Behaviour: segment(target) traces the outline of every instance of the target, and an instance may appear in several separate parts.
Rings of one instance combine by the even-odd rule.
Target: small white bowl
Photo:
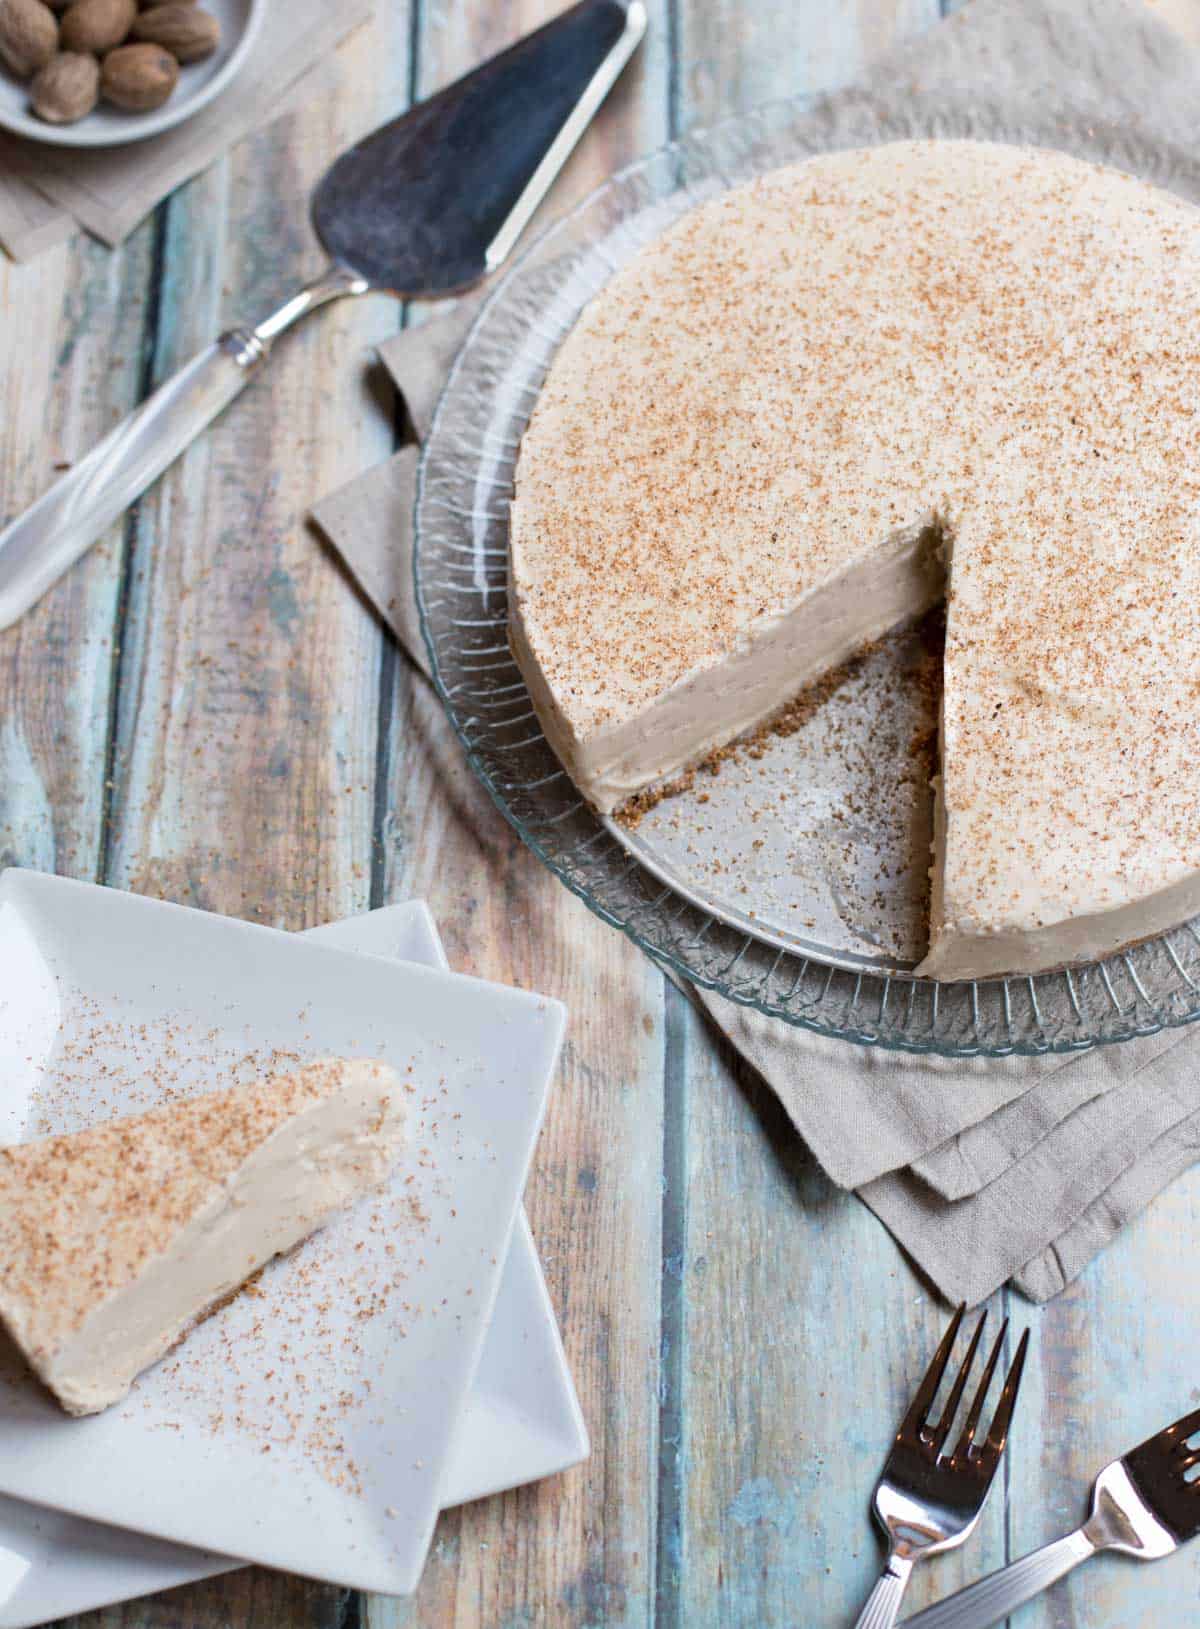
[[[75,125],[54,126],[37,118],[29,107],[29,86],[0,66],[0,128],[44,144],[77,148],[107,147],[144,140],[176,126],[210,103],[233,79],[245,63],[257,39],[268,0],[200,0],[204,7],[218,18],[221,25],[221,46],[211,57],[181,68],[179,82],[171,98],[160,109],[147,114],[126,113],[103,103]]]

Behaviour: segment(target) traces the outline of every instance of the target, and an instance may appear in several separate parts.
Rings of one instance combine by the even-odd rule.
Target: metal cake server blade
[[[477,282],[503,262],[647,30],[644,0],[579,0],[571,9],[353,147],[335,161],[312,194],[312,223],[332,262],[264,321],[231,329],[166,382],[0,535],[0,628],[23,615],[264,367],[275,339],[312,311],[336,299],[376,291],[405,297],[444,298]]]

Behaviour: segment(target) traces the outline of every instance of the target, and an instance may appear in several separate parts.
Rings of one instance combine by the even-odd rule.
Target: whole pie
[[[511,524],[510,638],[547,736],[583,793],[599,811],[611,811],[768,719],[816,677],[945,595],[947,620],[929,951],[919,971],[943,980],[1036,970],[1105,955],[1200,912],[1200,213],[1163,190],[1060,153],[989,143],[923,140],[824,155],[734,189],[695,209],[624,267],[585,310],[555,357],[521,446]]]

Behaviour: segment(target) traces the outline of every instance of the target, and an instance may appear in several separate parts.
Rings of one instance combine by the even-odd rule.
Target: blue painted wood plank
[[[1192,1170],[1121,1234],[1073,1285],[1031,1318],[1036,1331],[1032,1365],[1012,1453],[1011,1550],[1019,1555],[1060,1535],[1085,1518],[1091,1481],[1102,1466],[1200,1403],[1200,1283],[1192,1266],[1200,1230],[1200,1170]],[[1013,1619],[1015,1629],[1126,1629],[1130,1625],[1186,1627],[1200,1623],[1200,1546],[1193,1545],[1165,1561],[1146,1566],[1112,1557],[1097,1558]]]
[[[332,306],[280,341],[264,373],[139,503],[122,645],[108,881],[130,888],[294,928],[366,907],[369,887],[382,634],[357,594],[305,523],[308,506],[390,452],[394,436],[367,379],[368,350],[398,324],[396,303],[379,296]],[[253,136],[173,198],[168,206],[154,358],[155,376],[166,376],[234,320],[256,320],[315,271],[323,258],[308,221],[307,195],[337,152],[406,100],[408,31],[404,13],[384,9],[337,53],[342,92],[300,107]]]
[[[393,431],[365,377],[369,347],[396,329],[398,310],[384,298],[332,308],[279,344],[268,371],[142,500],[129,523],[131,550],[122,608],[106,789],[109,815],[102,879],[119,886],[294,929],[367,908],[371,865],[382,635],[376,620],[304,522],[308,505],[391,451]],[[407,95],[409,30],[404,7],[385,7],[339,52],[340,91],[311,101],[247,140],[171,200],[160,215],[161,263],[153,294],[148,362],[154,379],[167,375],[236,318],[258,318],[319,267],[323,257],[308,224],[307,193],[339,150],[402,106]],[[212,1583],[106,1613],[108,1623],[341,1626],[358,1611],[347,1590],[245,1569]]]
[[[668,1168],[669,1278],[664,1279],[664,1348],[673,1354],[663,1406],[679,1447],[664,1457],[663,1507],[673,1513],[658,1587],[664,1623],[729,1627],[852,1622],[882,1559],[867,1502],[888,1441],[945,1322],[889,1238],[851,1196],[836,1192],[804,1153],[774,1100],[727,1049],[715,1048],[707,1025],[686,1007],[678,1026],[681,1061],[668,1076],[667,1128],[675,1169]],[[791,94],[818,93],[854,78],[875,53],[939,20],[935,0],[889,6],[747,7],[682,0],[677,18],[682,59],[675,116],[680,128],[707,123],[734,109]],[[918,1604],[933,1585],[942,1590],[1005,1558],[1004,1511],[999,1503],[989,1511],[970,1555],[943,1562],[935,1579],[916,1579],[913,1598]]]
[[[840,0],[818,5],[793,4],[786,0],[762,0],[743,5],[734,0],[675,0],[679,41],[678,116],[681,129],[790,95],[818,94],[853,81],[869,61],[889,46],[930,26],[940,15],[938,0]]]
[[[542,1134],[526,1201],[594,1447],[588,1464],[537,1487],[476,1504],[442,1518],[418,1595],[410,1603],[364,1602],[369,1629],[501,1625],[642,1629],[654,1620],[662,1175],[663,979],[634,947],[588,912],[524,848],[471,775],[454,735],[427,685],[402,661],[395,668],[382,826],[383,898],[427,897],[444,928],[454,966],[560,995],[572,1013],[563,1067]],[[544,213],[559,214],[622,165],[666,139],[667,38],[660,12],[641,52],[573,156]],[[507,5],[426,6],[417,35],[417,94],[425,95],[562,8],[558,0],[522,0]]]
[[[95,879],[103,846],[110,709],[126,529],[119,523],[17,626],[0,634],[0,861]],[[155,267],[155,229],[151,222],[115,254],[80,236],[20,266],[0,258],[0,527],[52,484],[58,469],[84,452],[139,400],[142,389],[146,302]]]

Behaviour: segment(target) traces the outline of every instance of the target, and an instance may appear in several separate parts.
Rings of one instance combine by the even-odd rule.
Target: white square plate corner
[[[339,1217],[292,1256],[267,1267],[255,1297],[240,1297],[138,1381],[127,1402],[88,1420],[70,1420],[11,1364],[0,1382],[0,1492],[97,1521],[362,1589],[403,1595],[415,1587],[450,1469],[454,1440],[485,1337],[564,1024],[560,1005],[536,996],[86,884],[9,870],[0,877],[0,1079],[0,1140],[18,1140],[141,1109],[173,1090],[193,1094],[302,1056],[382,1056],[417,1084],[411,1143],[383,1197]],[[355,1316],[363,1289],[392,1287],[392,1300],[365,1320]]]

